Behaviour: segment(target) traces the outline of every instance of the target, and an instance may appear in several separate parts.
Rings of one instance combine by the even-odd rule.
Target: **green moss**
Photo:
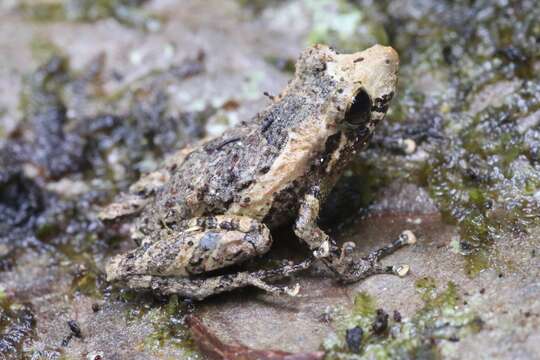
[[[3,303],[7,301],[6,289],[2,286],[0,284],[0,305],[1,307]]]
[[[93,272],[88,272],[80,276],[75,277],[72,283],[72,287],[74,291],[79,292],[85,295],[98,299],[102,297],[102,294],[98,287],[98,279],[97,275]]]
[[[139,28],[150,31],[156,31],[161,25],[161,20],[139,8],[146,0],[56,0],[54,1],[24,1],[19,6],[19,11],[27,17],[35,21],[44,22],[53,22],[66,20],[71,21],[78,21],[91,22],[106,18],[113,18],[125,25]]]
[[[354,301],[353,310],[353,314],[360,316],[368,316],[372,315],[375,311],[376,304],[374,299],[366,292],[361,292],[355,296]]]
[[[380,141],[398,138],[413,138],[426,154],[425,161],[410,161],[379,147],[372,147],[362,154],[360,164],[355,164],[353,170],[371,183],[370,190],[372,194],[386,185],[388,180],[400,179],[426,187],[438,205],[445,220],[459,226],[461,251],[466,257],[466,272],[472,276],[490,264],[491,247],[499,239],[514,232],[526,231],[528,226],[539,222],[538,218],[530,215],[540,211],[538,196],[540,173],[540,124],[533,121],[523,122],[540,109],[540,77],[531,70],[531,64],[540,61],[540,53],[536,39],[540,31],[537,21],[540,11],[534,1],[525,0],[518,8],[484,0],[472,3],[465,1],[442,1],[436,6],[428,1],[412,9],[406,5],[397,13],[387,17],[389,2],[382,1],[375,4],[357,0],[360,11],[374,12],[370,18],[380,18],[392,45],[398,50],[401,60],[399,97],[392,105],[387,121],[381,124],[375,139]],[[499,91],[508,92],[507,96],[499,98],[491,104],[485,102],[497,97]],[[488,90],[490,86],[504,86],[493,90]],[[479,11],[486,16],[476,19]],[[374,176],[382,180],[373,182]]]
[[[426,303],[430,302],[435,298],[436,294],[436,283],[434,279],[429,277],[418,279],[415,285],[417,293],[419,294],[422,300]]]
[[[450,281],[445,290],[438,290],[435,280],[431,278],[422,278],[417,281],[416,290],[425,305],[409,319],[404,319],[400,322],[389,320],[389,331],[377,334],[373,333],[372,324],[376,316],[375,307],[375,301],[366,293],[361,293],[356,296],[352,310],[336,317],[336,333],[328,338],[323,345],[327,359],[435,359],[441,358],[439,344],[444,341],[453,341],[467,335],[479,332],[482,326],[482,322],[479,317],[467,310],[459,307],[460,298],[457,286]],[[345,339],[345,330],[359,325],[364,332],[360,354],[352,354],[348,351]]]
[[[52,56],[62,54],[61,50],[54,44],[50,41],[45,38],[39,36],[35,36],[31,41],[30,46],[31,51],[33,60],[38,63],[42,63],[51,58]]]
[[[536,190],[540,175],[528,158],[531,143],[526,140],[527,135],[519,131],[516,125],[519,118],[524,117],[518,107],[519,102],[524,101],[531,103],[533,109],[540,105],[540,97],[536,96],[536,100],[530,101],[531,84],[524,84],[521,88],[507,104],[497,107],[489,107],[460,129],[447,151],[434,149],[427,176],[427,180],[431,193],[445,211],[460,225],[462,240],[467,242],[473,247],[482,250],[496,239],[500,233],[507,232],[516,226],[516,220],[520,219],[520,227],[533,220],[521,217],[522,213],[538,206],[532,197]]]
[[[473,278],[477,275],[483,270],[488,268],[490,264],[488,255],[489,257],[487,250],[481,249],[471,254],[465,255],[465,266],[464,270],[466,275]]]
[[[158,309],[151,309],[153,316],[149,317],[155,330],[144,340],[144,348],[151,351],[156,352],[163,348],[173,346],[181,350],[185,356],[195,360],[201,358],[197,351],[196,346],[190,336],[190,331],[184,326],[184,317],[187,311],[186,304],[180,301],[177,295],[169,296],[169,301]]]
[[[415,284],[417,293],[418,293],[425,304],[423,311],[434,310],[441,310],[447,308],[454,308],[457,304],[460,298],[458,294],[457,286],[452,282],[448,282],[446,291],[441,292],[437,292],[437,288],[435,280],[429,277],[419,279]]]
[[[64,6],[59,0],[54,2],[37,2],[33,3],[27,2],[22,2],[19,6],[19,11],[27,17],[33,20],[38,22],[51,21],[59,21],[65,18]]]

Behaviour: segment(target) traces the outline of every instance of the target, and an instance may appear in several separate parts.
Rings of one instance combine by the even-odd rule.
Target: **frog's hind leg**
[[[202,277],[213,271],[232,265],[239,264],[248,259],[264,254],[270,249],[272,242],[269,230],[263,223],[251,218],[231,215],[220,215],[222,216],[194,218],[169,226],[165,224],[159,235],[159,241],[143,241],[139,247],[125,254],[114,257],[106,266],[107,281],[120,281],[132,288],[144,288],[169,293],[178,293],[184,296],[200,299],[213,294],[247,286],[254,286],[273,293],[287,293],[292,295],[294,291],[289,288],[271,285],[266,282],[286,277],[293,272],[303,270],[310,262],[306,262],[296,265],[285,265],[274,270],[264,270],[256,272],[245,272],[202,279]]]
[[[177,294],[184,297],[197,300],[201,300],[210,296],[249,286],[253,286],[274,294],[279,295],[285,294],[292,296],[297,295],[299,288],[298,284],[292,288],[284,286],[270,285],[268,282],[276,281],[289,276],[294,273],[308,269],[312,262],[311,258],[295,265],[287,264],[275,269],[250,272],[243,272],[212,277],[204,279],[198,279],[178,277],[165,277],[146,275],[132,276],[126,282],[128,287],[141,290],[145,289],[154,291],[165,295],[172,294]]]
[[[144,239],[139,247],[127,253],[114,257],[108,264],[106,268],[108,281],[121,280],[138,275],[145,275],[185,277],[204,274],[233,265],[239,264],[249,259],[266,253],[271,248],[272,240],[269,230],[263,223],[247,217],[227,215],[222,216],[194,218],[170,225],[164,224],[162,229],[150,239]],[[155,237],[160,239],[154,242]]]

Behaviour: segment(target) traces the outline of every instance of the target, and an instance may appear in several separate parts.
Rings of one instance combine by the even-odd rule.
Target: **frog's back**
[[[191,152],[183,163],[172,169],[169,180],[156,194],[154,201],[146,206],[142,219],[143,223],[152,223],[159,227],[169,226],[181,220],[195,217],[226,214],[244,216],[264,222],[272,227],[283,224],[295,216],[299,200],[309,185],[310,177],[319,178],[317,160],[325,150],[328,138],[337,132],[333,119],[340,110],[335,110],[333,99],[336,89],[335,79],[325,72],[330,50],[316,48],[305,52],[302,56],[295,78],[267,109],[257,115],[250,121],[230,129],[221,136]]]
[[[283,153],[287,140],[297,123],[314,111],[312,104],[307,104],[307,99],[299,96],[290,96],[254,117],[250,122],[243,123],[191,152],[178,167],[171,166],[170,179],[157,193],[153,202],[146,207],[143,221],[147,223],[153,219],[158,223],[173,224],[180,219],[221,214],[244,215],[263,221],[269,209],[262,211],[255,209],[251,200],[256,197],[254,193],[263,197],[271,204],[273,200],[272,189],[266,184],[262,190],[259,181],[268,173],[276,161]],[[286,216],[281,216],[279,222],[286,221],[288,216],[293,214],[297,199],[290,198],[290,204],[281,204],[280,207],[288,209]],[[280,202],[288,202],[285,197]]]
[[[272,147],[265,146],[261,141],[260,134],[253,130],[254,125],[238,128],[229,131],[191,152],[180,166],[172,170],[170,179],[157,195],[154,205],[162,218],[172,221],[200,216],[225,214],[233,202],[238,201],[242,190],[250,186],[273,151]]]

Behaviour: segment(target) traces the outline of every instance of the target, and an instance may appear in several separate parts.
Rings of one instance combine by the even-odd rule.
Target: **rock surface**
[[[2,358],[91,359],[205,358],[270,359],[362,358],[533,359],[540,357],[540,228],[537,220],[540,200],[539,45],[538,10],[534,1],[479,1],[471,7],[467,1],[380,2],[311,0],[278,2],[242,1],[110,1],[110,7],[95,9],[87,0],[34,1],[13,0],[0,3],[0,204],[0,353]],[[388,117],[369,148],[350,169],[328,204],[320,221],[338,241],[355,241],[359,255],[393,239],[404,229],[414,230],[419,242],[387,258],[385,264],[410,264],[412,273],[403,278],[381,275],[350,286],[339,285],[320,265],[290,281],[302,285],[298,298],[277,298],[250,288],[194,304],[172,297],[138,294],[110,287],[103,278],[104,263],[110,255],[133,247],[122,228],[105,228],[95,218],[99,208],[146,171],[154,169],[167,154],[206,135],[215,134],[258,111],[268,101],[262,92],[277,93],[290,77],[291,64],[307,42],[326,42],[348,52],[380,41],[394,46],[401,54],[401,88]],[[275,235],[276,246],[262,263],[285,259],[301,260],[306,251],[288,231]],[[385,150],[401,138],[414,139],[418,148],[411,155]],[[362,328],[359,353],[354,355],[345,337],[347,329]]]

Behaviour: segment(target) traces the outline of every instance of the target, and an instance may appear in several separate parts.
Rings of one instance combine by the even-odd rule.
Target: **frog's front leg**
[[[287,288],[272,286],[265,283],[266,278],[271,278],[270,274],[244,273],[212,277],[207,279],[197,278],[197,275],[205,275],[212,271],[236,264],[265,253],[270,249],[272,242],[269,230],[263,223],[247,217],[222,215],[213,217],[195,218],[175,224],[176,231],[165,226],[160,233],[158,241],[143,240],[140,246],[126,254],[117,256],[111,260],[106,269],[107,281],[121,281],[133,288],[150,288],[167,294],[175,291],[184,296],[200,299],[216,293],[250,285],[272,292],[289,292]],[[284,267],[278,272],[282,277],[294,270]]]
[[[294,229],[296,235],[306,243],[314,253],[315,257],[319,258],[330,269],[344,282],[354,282],[372,275],[379,274],[394,274],[399,276],[403,276],[407,274],[410,268],[406,265],[381,267],[378,262],[381,258],[394,252],[398,249],[406,245],[413,244],[416,242],[416,238],[412,232],[407,230],[402,232],[398,238],[390,244],[375,251],[362,258],[354,258],[353,255],[355,244],[351,242],[345,243],[341,250],[327,234],[318,227],[317,222],[320,206],[320,193],[318,187],[313,187],[310,192],[306,194],[301,204]]]

